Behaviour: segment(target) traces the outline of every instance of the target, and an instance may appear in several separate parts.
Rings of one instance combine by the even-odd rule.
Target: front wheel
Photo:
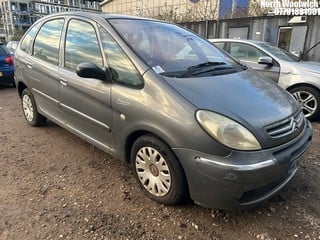
[[[43,125],[46,121],[46,118],[40,114],[38,113],[34,98],[33,97],[33,96],[28,89],[24,89],[21,96],[21,103],[24,116],[28,123],[33,126],[39,126]]]
[[[307,86],[303,86],[301,87],[296,87],[290,90],[290,92],[293,96],[298,102],[305,116],[306,117],[310,120],[317,120],[320,116],[320,95],[318,91],[315,88]]]
[[[131,160],[135,174],[141,187],[142,187],[147,195],[152,199],[160,203],[167,204],[175,204],[180,202],[186,198],[188,194],[185,176],[181,165],[169,147],[161,140],[151,135],[144,135],[137,139],[133,145],[131,153]]]

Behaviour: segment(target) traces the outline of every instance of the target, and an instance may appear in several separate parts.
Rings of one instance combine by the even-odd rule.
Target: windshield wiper
[[[190,76],[199,74],[216,70],[221,70],[228,69],[231,67],[229,66],[220,66],[222,65],[226,65],[226,63],[224,62],[204,62],[187,68],[187,71],[183,73],[180,77],[188,77]],[[212,67],[210,66],[214,66],[216,67],[205,70],[203,69],[205,68]],[[199,71],[201,72],[198,72]]]
[[[183,77],[187,77],[191,75],[195,72],[199,70],[203,70],[201,69],[213,66],[226,65],[226,63],[224,62],[213,62],[209,61],[207,62],[201,63],[187,68],[187,71],[180,76]]]
[[[188,71],[192,71],[203,68],[203,67],[216,66],[220,65],[224,65],[227,63],[223,62],[212,62],[208,61],[208,62],[201,63],[187,68]]]

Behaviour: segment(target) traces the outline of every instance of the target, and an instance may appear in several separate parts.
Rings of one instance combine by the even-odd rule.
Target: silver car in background
[[[243,63],[278,83],[278,85],[290,92],[299,103],[306,117],[311,120],[318,120],[320,116],[320,62],[303,61],[294,55],[270,43],[260,41],[231,39],[209,39],[209,41],[214,43],[215,45],[229,53],[229,54]]]
[[[20,41],[9,41],[6,46],[7,46],[7,47],[10,51],[11,54],[14,54],[15,51],[19,42]]]
[[[47,118],[115,157],[130,162],[138,182],[148,197],[165,204],[175,204],[189,197],[195,202],[206,207],[232,209],[252,207],[265,201],[285,186],[296,173],[299,161],[309,147],[312,137],[312,126],[302,113],[296,101],[285,91],[272,81],[257,74],[252,70],[240,64],[215,46],[191,32],[176,25],[156,20],[121,15],[68,12],[43,17],[30,28],[20,42],[15,53],[15,78],[24,116],[31,126],[45,125]]]

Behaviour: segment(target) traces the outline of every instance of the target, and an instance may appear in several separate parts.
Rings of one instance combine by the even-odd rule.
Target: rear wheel
[[[131,156],[131,160],[135,174],[141,187],[142,187],[147,195],[152,199],[160,203],[169,204],[175,204],[180,202],[186,198],[188,194],[185,176],[182,168],[179,162],[169,147],[161,140],[151,135],[144,135],[136,140],[132,147]]]
[[[28,89],[24,89],[21,96],[21,101],[23,113],[25,118],[30,125],[35,126],[39,126],[43,125],[46,121],[46,118],[40,114],[38,113],[37,109],[33,96]]]
[[[298,102],[305,116],[310,120],[315,120],[319,118],[320,114],[320,95],[318,91],[315,88],[307,86],[303,86],[301,87],[296,87],[290,90],[290,92],[293,96]]]

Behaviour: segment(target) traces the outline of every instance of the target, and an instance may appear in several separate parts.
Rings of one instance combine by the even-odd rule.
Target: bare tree
[[[181,18],[181,16],[179,12],[178,11],[178,7],[170,5],[169,6],[166,2],[164,5],[165,6],[160,7],[160,12],[158,16],[159,19],[164,20],[170,22],[179,22],[179,21]]]
[[[218,2],[220,1],[214,0],[203,0],[196,3],[195,3],[191,6],[188,7],[184,17],[187,20],[193,21],[212,20],[217,18],[218,12]]]
[[[182,12],[180,10],[177,6],[171,5],[166,2],[157,9],[153,7],[150,7],[146,4],[136,5],[135,8],[136,14],[141,16],[157,18],[163,20],[171,22],[195,21],[212,20],[217,18],[218,14],[219,0],[201,0],[196,3],[191,4],[191,3],[187,6],[186,11]]]
[[[260,4],[257,0],[251,0],[249,5],[249,9],[248,14],[250,16],[260,16],[264,14],[268,11],[267,9],[263,9]]]

